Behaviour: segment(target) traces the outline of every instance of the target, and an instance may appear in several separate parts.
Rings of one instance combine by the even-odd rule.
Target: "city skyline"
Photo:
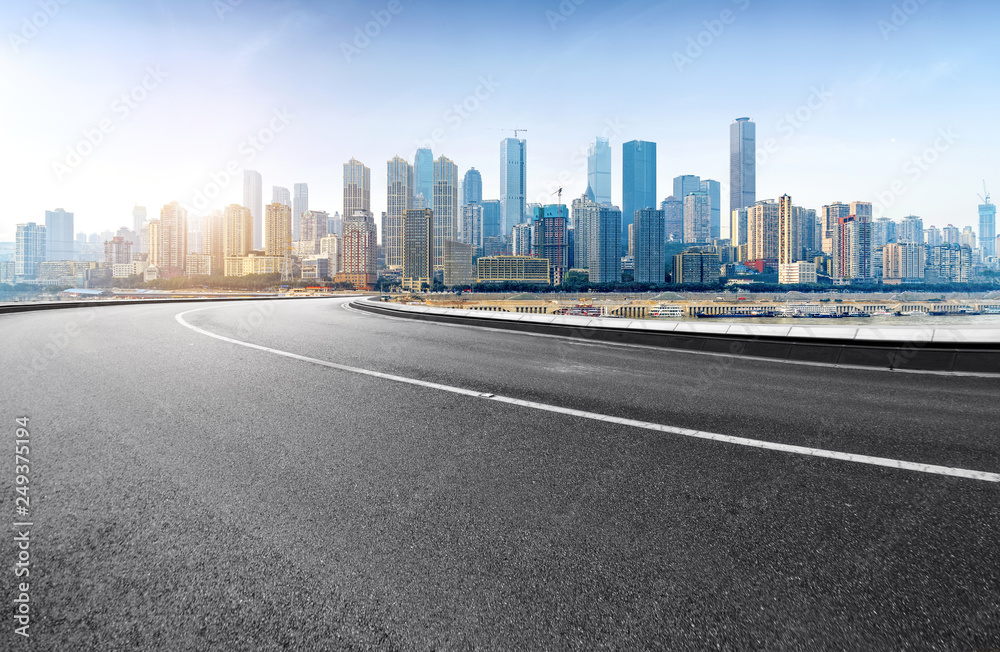
[[[334,8],[304,1],[280,8],[221,3],[231,11],[218,11],[211,4],[179,1],[166,8],[107,3],[67,7],[0,62],[0,73],[20,100],[2,109],[6,124],[19,125],[8,146],[19,155],[3,163],[5,178],[24,190],[0,224],[0,240],[11,241],[16,223],[42,221],[45,210],[62,207],[76,215],[77,231],[94,232],[129,224],[133,204],[155,207],[177,200],[195,217],[240,201],[242,168],[257,169],[268,187],[310,183],[310,204],[332,213],[342,202],[338,165],[352,156],[374,169],[373,187],[384,187],[380,164],[398,154],[409,161],[421,145],[483,175],[484,198],[499,198],[500,174],[496,144],[519,126],[528,142],[526,203],[543,203],[559,187],[575,197],[587,188],[587,148],[597,136],[610,138],[613,171],[621,170],[620,145],[632,139],[658,143],[657,185],[665,189],[676,175],[728,180],[728,126],[737,116],[751,116],[757,124],[757,198],[776,198],[788,192],[810,208],[854,197],[873,201],[878,216],[922,215],[928,224],[978,227],[978,191],[999,182],[990,155],[997,137],[987,129],[998,91],[978,83],[994,65],[986,24],[997,9],[988,3],[920,4],[914,13],[893,18],[893,5],[801,8],[780,2],[765,6],[743,0],[714,7],[633,2],[612,9],[582,3],[566,16],[558,9],[524,5],[493,11],[497,29],[477,33],[483,47],[439,81],[406,80],[387,63],[405,52],[411,68],[427,67],[441,48],[414,49],[442,32],[433,16],[447,9],[458,26],[475,24],[489,10],[442,3],[425,6],[403,4],[364,48],[352,44],[357,28],[363,30],[380,10],[350,3]],[[638,71],[609,75],[592,103],[529,106],[525,96],[573,94],[596,70],[617,70],[635,56],[648,56],[665,88],[638,99],[622,92],[638,79]],[[357,100],[331,109],[330,90],[301,94],[305,72],[291,72],[305,56],[316,66],[309,76],[330,75]],[[778,20],[800,55],[789,61],[787,47],[760,46],[754,34]],[[844,34],[843,48],[810,48],[817,24]],[[3,9],[10,25],[21,25],[38,7],[20,1]],[[524,37],[520,48],[499,58],[499,34],[508,27]],[[635,47],[627,53],[593,49],[594,39],[625,38]],[[194,202],[214,178],[231,178],[202,211]],[[74,112],[66,112],[49,101],[53,92],[74,97]],[[333,41],[326,55],[307,43],[310,38]],[[621,206],[621,180],[613,176],[612,202]],[[386,209],[384,192],[371,200],[374,215]],[[657,50],[641,36],[656,33]],[[89,132],[97,142],[78,147]],[[590,66],[568,65],[581,56]],[[85,33],[89,50],[78,52]],[[740,74],[730,69],[739,56]]]

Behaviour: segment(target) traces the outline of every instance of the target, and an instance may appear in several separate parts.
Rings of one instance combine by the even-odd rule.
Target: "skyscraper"
[[[473,251],[476,255],[480,255],[483,247],[483,205],[474,202],[463,205],[461,209],[461,230],[459,240],[464,243],[469,244],[473,247]]]
[[[386,266],[394,270],[402,269],[404,262],[405,217],[408,210],[413,209],[414,185],[414,168],[401,156],[396,156],[387,163],[387,198],[386,227],[382,235]]]
[[[526,218],[526,145],[525,139],[507,138],[501,141],[501,184],[500,195],[502,224],[505,235],[511,232],[513,225],[524,222]]]
[[[16,225],[15,246],[15,258],[14,273],[15,279],[32,279],[36,277],[41,265],[46,259],[46,227],[32,222]]]
[[[656,208],[656,144],[648,141],[633,140],[623,144],[622,199],[622,228],[619,241],[623,247],[628,244],[628,225],[633,223],[635,211],[645,208]]]
[[[593,201],[599,204],[611,204],[612,172],[611,150],[608,138],[598,137],[589,145],[587,162],[588,166],[588,184],[593,194]]]
[[[135,205],[132,212],[133,222],[133,230],[136,234],[136,242],[134,242],[133,253],[148,253],[148,247],[146,241],[142,238],[143,226],[147,218],[147,211],[145,207]]]
[[[344,217],[345,221],[353,215],[358,210],[371,211],[370,196],[370,169],[352,157],[349,162],[344,164],[344,188],[343,195]]]
[[[292,234],[291,227],[291,208],[284,204],[275,202],[265,206],[264,243],[265,256],[283,257],[287,249],[291,247],[291,238]]]
[[[175,277],[184,275],[187,252],[188,218],[187,211],[176,201],[164,206],[161,210],[159,222],[159,241],[158,260],[151,262],[158,267],[160,277]]]
[[[466,172],[463,179],[462,190],[462,206],[473,203],[481,204],[483,200],[482,187],[482,180],[481,173],[473,167]]]
[[[46,260],[52,261],[57,260],[72,260],[74,256],[74,214],[58,208],[53,211],[45,211],[46,244],[45,248],[46,254]]]
[[[665,279],[665,225],[664,214],[663,210],[641,209],[637,213],[633,228],[634,246],[634,280],[638,282],[653,283],[663,283]]]
[[[298,242],[299,252],[305,252],[305,254],[315,254],[320,252],[322,239],[328,236],[327,228],[329,220],[329,215],[324,211],[314,211],[308,210],[303,213],[301,223],[301,233]]]
[[[721,216],[721,186],[720,182],[709,179],[703,179],[700,183],[700,190],[708,194],[710,201],[711,214],[710,221],[710,238],[720,238],[722,229]]]
[[[622,214],[618,207],[600,205],[594,227],[590,233],[588,259],[589,281],[595,283],[612,283],[621,281],[621,248]]]
[[[730,132],[730,213],[735,209],[752,206],[756,203],[756,165],[755,124],[749,117],[737,118],[731,125]]]
[[[732,211],[730,225],[730,241],[732,246],[737,247],[748,244],[749,208],[739,208]]]
[[[863,206],[859,216],[854,214],[839,219],[837,227],[834,233],[833,274],[834,278],[857,280],[868,280],[873,278],[873,252],[871,234],[871,211],[864,211]]]
[[[419,207],[433,209],[433,170],[434,162],[432,150],[428,148],[421,148],[416,151],[414,166],[414,200],[421,196],[423,204]],[[414,202],[413,206],[416,207],[419,202]]]
[[[263,245],[263,209],[262,186],[262,178],[259,172],[252,170],[244,170],[243,193],[243,200],[242,205],[250,210],[253,222],[253,249],[260,249]]]
[[[455,240],[459,213],[458,182],[458,167],[454,162],[442,155],[434,162],[433,171],[434,184],[433,189],[433,220],[434,224],[433,251],[434,269],[443,269],[444,261],[444,241],[449,240]]]
[[[903,218],[897,230],[897,241],[901,243],[911,243],[924,244],[924,233],[923,222],[920,217],[911,215]]]
[[[299,240],[301,232],[301,221],[303,213],[309,210],[309,204],[308,183],[295,183],[293,189],[294,193],[292,203],[293,235],[293,240]]]
[[[996,205],[990,202],[990,196],[987,194],[984,198],[984,203],[979,205],[979,238],[984,257],[997,256],[996,233]]]

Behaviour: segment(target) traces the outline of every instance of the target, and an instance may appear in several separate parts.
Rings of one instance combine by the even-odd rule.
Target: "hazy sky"
[[[997,3],[932,0],[833,2],[741,0],[606,3],[595,0],[524,2],[345,1],[167,0],[148,2],[85,0],[4,0],[0,13],[1,175],[8,199],[0,216],[0,240],[13,241],[15,223],[44,220],[44,210],[61,207],[76,213],[76,231],[93,232],[131,224],[132,204],[146,205],[153,216],[171,199],[200,208],[199,192],[212,192],[213,177],[224,183],[209,208],[242,201],[242,167],[262,172],[267,203],[273,185],[310,184],[310,208],[333,212],[342,208],[342,166],[352,155],[372,168],[372,207],[377,217],[385,207],[386,161],[398,154],[412,161],[416,147],[430,141],[434,154],[482,171],[485,198],[499,197],[499,142],[512,126],[526,129],[529,202],[555,202],[552,192],[562,185],[565,203],[586,189],[585,148],[594,135],[608,135],[613,143],[613,200],[621,199],[621,143],[636,138],[658,143],[658,196],[669,196],[674,175],[696,174],[723,182],[723,211],[728,210],[729,125],[735,117],[749,116],[758,123],[758,199],[790,194],[796,204],[816,208],[833,201],[868,200],[894,219],[917,213],[927,225],[976,225],[982,178],[1000,196],[998,98]],[[226,184],[227,166],[238,173]]]

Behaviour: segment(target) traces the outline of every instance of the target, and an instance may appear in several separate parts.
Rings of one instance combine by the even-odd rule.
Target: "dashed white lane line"
[[[1000,482],[1000,474],[987,472],[927,464],[770,442],[689,429],[612,416],[508,397],[359,368],[300,355],[231,338],[211,332],[191,324],[184,319],[185,315],[213,308],[205,307],[182,312],[176,315],[176,320],[183,326],[203,335],[226,342],[313,364],[348,372],[421,387],[533,409],[671,434],[761,449],[912,471],[991,482]]]

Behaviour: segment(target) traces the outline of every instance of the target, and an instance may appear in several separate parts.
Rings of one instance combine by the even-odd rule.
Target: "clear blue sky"
[[[12,240],[16,222],[44,220],[44,210],[61,206],[76,213],[76,230],[91,232],[130,224],[133,201],[155,213],[170,199],[194,206],[197,193],[231,162],[261,171],[268,201],[272,185],[310,184],[311,208],[335,211],[342,206],[342,166],[352,155],[371,167],[375,217],[385,208],[385,162],[397,153],[412,161],[416,146],[431,138],[435,157],[445,154],[464,171],[473,165],[482,171],[485,197],[498,197],[500,128],[527,128],[529,202],[555,201],[550,193],[562,185],[566,202],[586,189],[584,150],[594,135],[610,135],[614,153],[613,198],[619,203],[621,143],[638,137],[658,144],[658,196],[668,196],[673,176],[691,173],[728,182],[728,129],[734,117],[751,116],[758,124],[758,199],[790,194],[796,204],[817,208],[833,201],[881,201],[889,218],[919,214],[927,225],[975,225],[983,177],[1000,196],[997,119],[1000,54],[995,33],[1000,11],[996,2],[828,2],[747,0],[700,2],[435,2],[428,0],[323,3],[302,1],[163,0],[159,2],[6,0],[0,10],[0,61],[2,174],[9,197],[0,221],[0,240]],[[108,133],[78,161],[67,152],[104,123]],[[245,142],[270,125],[283,128],[250,159]],[[209,207],[242,201],[240,178],[227,184]],[[364,30],[375,11],[386,25],[367,25],[373,37],[355,42],[356,28]],[[277,110],[289,113],[288,125],[272,119]],[[453,108],[464,103],[472,109],[462,115]],[[119,98],[131,93],[131,107]]]

